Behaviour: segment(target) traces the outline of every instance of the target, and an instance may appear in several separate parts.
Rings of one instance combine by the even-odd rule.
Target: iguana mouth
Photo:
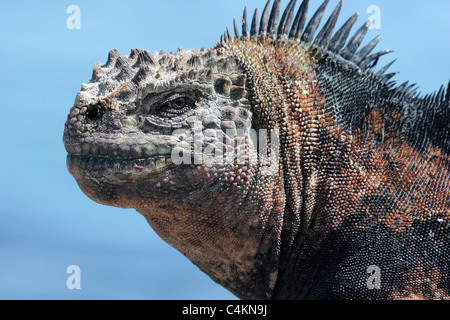
[[[127,135],[121,134],[104,134],[93,137],[68,137],[63,140],[67,153],[74,156],[89,156],[99,158],[104,158],[122,160],[132,160],[147,159],[162,156],[170,156],[172,148],[177,144],[171,136],[167,135],[131,134]]]
[[[68,154],[67,157],[68,161],[84,166],[87,169],[99,170],[103,168],[110,167],[116,164],[123,166],[146,167],[154,166],[157,168],[161,168],[166,166],[172,164],[172,160],[170,155],[161,155],[152,157],[136,159],[128,158],[113,157],[103,156],[96,156],[76,155]]]
[[[151,157],[144,159],[118,158],[114,158],[106,156],[95,156],[77,155],[67,154],[67,166],[70,173],[74,176],[79,176],[100,182],[112,184],[119,184],[123,182],[134,181],[138,181],[143,179],[147,179],[166,170],[172,163],[171,155],[162,155]]]
[[[93,137],[68,137],[64,139],[65,148],[68,153],[67,158],[67,165],[69,170],[72,175],[112,183],[119,183],[123,181],[138,180],[147,178],[151,175],[164,171],[168,166],[172,164],[171,153],[172,149],[171,145],[173,141],[172,137],[163,135],[133,134],[128,135],[118,134],[104,134]]]

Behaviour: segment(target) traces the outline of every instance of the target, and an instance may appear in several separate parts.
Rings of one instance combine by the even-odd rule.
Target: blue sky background
[[[250,17],[255,7],[261,11],[265,4],[265,0],[117,1],[1,1],[0,5],[0,295],[0,299],[234,299],[233,295],[213,282],[182,255],[159,239],[138,212],[99,205],[88,199],[80,190],[66,168],[62,135],[67,114],[82,83],[89,81],[94,63],[106,61],[108,51],[114,48],[127,55],[133,47],[154,51],[175,51],[178,47],[189,48],[212,47],[227,26],[232,26],[232,18],[241,16],[244,5],[248,5]],[[383,39],[376,49],[392,49],[396,52],[380,61],[383,66],[395,58],[399,59],[390,69],[401,72],[395,80],[417,82],[426,94],[449,82],[450,74],[450,29],[449,24],[450,0],[344,0],[339,26],[357,10],[360,14],[355,30],[370,16],[365,9],[372,4],[381,8],[381,30],[369,30],[366,41],[382,33]],[[69,290],[66,286],[66,268],[73,263],[81,267],[81,290]],[[73,3],[81,8],[81,30],[70,30],[66,27],[67,7]],[[310,17],[322,1],[310,0]],[[325,14],[327,18],[338,1],[332,0]]]

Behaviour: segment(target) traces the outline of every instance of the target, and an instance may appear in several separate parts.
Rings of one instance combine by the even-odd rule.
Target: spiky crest
[[[254,38],[267,35],[273,39],[281,38],[308,43],[326,53],[342,63],[359,68],[361,71],[371,73],[381,81],[392,87],[396,84],[388,81],[398,73],[384,74],[387,70],[396,60],[392,61],[376,73],[374,73],[380,57],[394,51],[384,50],[371,54],[372,51],[382,38],[378,36],[358,50],[371,24],[371,19],[367,20],[350,39],[350,32],[360,14],[356,13],[347,20],[337,32],[332,36],[342,5],[342,0],[340,0],[330,17],[314,39],[314,36],[318,29],[329,0],[325,0],[306,24],[309,0],[303,0],[294,18],[296,0],[291,0],[284,11],[281,20],[279,20],[281,0],[275,0],[271,10],[270,6],[271,0],[268,0],[261,16],[258,30],[258,11],[256,7],[251,23],[247,18],[247,7],[245,7],[242,22],[242,38]],[[412,97],[418,97],[417,89],[412,86],[400,86],[395,90],[394,95],[406,95]],[[429,103],[438,103],[444,100],[444,90],[441,95],[434,93],[434,99]],[[228,30],[226,36],[221,38],[221,43],[233,40]],[[234,20],[234,32],[235,38],[241,38],[236,22]],[[450,89],[450,81],[447,90],[447,96]],[[248,25],[252,26],[249,33]]]
[[[280,11],[280,0],[276,0],[270,10],[270,0],[268,0],[261,16],[258,30],[258,12],[256,8],[251,23],[247,21],[246,7],[242,21],[242,37],[238,32],[236,23],[234,23],[235,29],[234,38],[227,32],[221,39],[220,45],[241,38],[249,38],[268,37],[274,40],[283,40],[301,42],[319,51],[330,59],[344,66],[358,70],[364,78],[369,77],[378,83],[377,87],[382,88],[382,96],[387,100],[397,106],[398,110],[405,114],[408,134],[411,137],[415,135],[413,131],[420,129],[427,136],[434,140],[434,136],[443,135],[442,130],[446,131],[445,124],[450,122],[450,81],[446,90],[444,86],[431,95],[421,96],[415,84],[410,85],[408,81],[400,85],[391,80],[398,72],[386,73],[396,59],[376,71],[379,58],[394,51],[384,50],[373,53],[372,52],[381,39],[381,35],[376,37],[361,48],[360,47],[372,22],[368,20],[350,37],[350,32],[358,17],[358,12],[353,15],[332,35],[342,6],[342,0],[340,0],[324,26],[319,30],[320,24],[329,0],[325,0],[307,22],[307,15],[309,0],[303,0],[294,17],[296,0],[291,0],[287,5],[279,21]],[[444,152],[450,152],[450,141],[440,141],[438,143]],[[426,114],[439,114],[439,123],[428,122]],[[411,114],[422,115],[414,119]],[[251,32],[247,31],[248,25],[251,25]],[[407,123],[413,120],[413,124]]]

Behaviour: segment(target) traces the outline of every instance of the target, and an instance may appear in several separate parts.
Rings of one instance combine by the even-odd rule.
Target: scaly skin
[[[268,246],[270,241],[279,238],[280,221],[272,221],[271,213],[277,205],[268,199],[278,199],[276,179],[260,177],[258,164],[250,164],[248,160],[238,163],[208,165],[208,159],[192,155],[192,164],[172,164],[171,154],[175,147],[181,149],[185,146],[190,158],[191,140],[197,134],[204,135],[195,139],[203,151],[222,134],[233,141],[227,147],[235,146],[234,155],[245,146],[252,119],[246,86],[246,75],[229,54],[223,54],[220,48],[206,51],[180,51],[173,55],[164,53],[160,55],[133,51],[129,58],[112,51],[105,67],[97,67],[96,81],[84,86],[77,98],[66,125],[64,140],[68,153],[68,168],[84,192],[93,200],[103,204],[136,209],[145,216],[151,226],[164,240],[179,250],[215,280],[227,287],[234,293],[246,297],[266,297],[276,278],[276,262],[268,263],[267,258],[273,259],[272,255],[263,255],[256,259],[263,252],[279,249]],[[166,101],[181,96],[192,101],[180,110],[169,105]],[[124,65],[134,66],[126,79],[112,80]],[[136,82],[136,75],[146,71],[150,76]],[[137,66],[135,61],[146,54],[149,58]],[[248,288],[248,283],[258,283],[261,288]],[[95,98],[103,85],[102,99]],[[248,150],[250,156],[256,152],[250,144]],[[239,137],[236,130],[244,130],[246,134]],[[178,61],[176,73],[172,70],[174,62]],[[230,228],[235,236],[229,237]],[[267,228],[274,230],[266,233]]]
[[[96,65],[91,82],[82,86],[65,126],[64,143],[68,153],[68,168],[85,194],[95,201],[106,205],[137,209],[161,238],[181,252],[209,276],[240,298],[249,299],[441,299],[449,297],[450,242],[448,127],[438,128],[449,113],[448,98],[420,99],[414,95],[392,87],[371,72],[307,42],[258,35],[257,37],[226,39],[210,50],[180,50],[175,53],[153,53],[134,49],[128,57],[111,50],[106,65]],[[367,285],[369,266],[376,266],[381,272],[381,287],[374,289]],[[269,162],[261,150],[265,129],[268,136]],[[435,120],[430,111],[441,110],[443,117]],[[423,111],[422,116],[411,112],[415,107]],[[417,140],[417,129],[423,136]]]

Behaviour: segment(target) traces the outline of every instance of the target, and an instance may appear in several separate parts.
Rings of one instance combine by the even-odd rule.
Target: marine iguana
[[[386,73],[391,63],[377,71],[378,59],[390,50],[370,54],[381,38],[376,38],[358,50],[371,22],[366,22],[350,37],[350,33],[358,15],[353,15],[333,34],[342,3],[337,6],[321,30],[315,35],[329,0],[325,1],[307,22],[307,0],[295,11],[296,0],[290,1],[280,19],[280,0],[275,0],[271,9],[269,0],[260,17],[256,9],[251,21],[244,10],[241,33],[234,20],[234,36],[227,30],[214,48],[154,53],[134,48],[127,57],[112,49],[105,64],[96,64],[90,82],[82,85],[65,125],[64,136],[68,168],[84,193],[98,203],[125,208],[136,208],[160,237],[177,249],[214,280],[242,299],[448,299],[450,292],[450,216],[449,207],[450,90],[442,87],[434,94],[422,96],[408,82],[398,86],[391,79],[395,73]]]

